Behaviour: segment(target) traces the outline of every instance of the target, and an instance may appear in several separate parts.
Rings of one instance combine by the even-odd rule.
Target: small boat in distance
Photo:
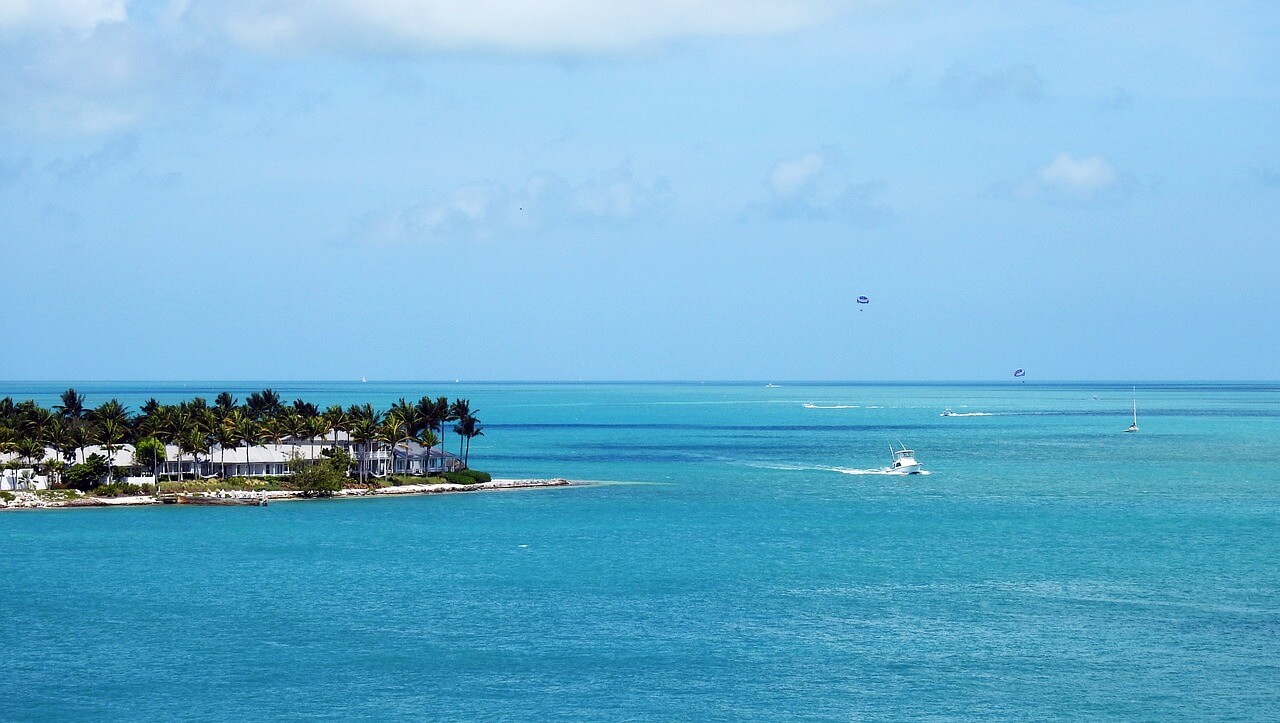
[[[1134,387],[1133,406],[1133,419],[1132,423],[1128,428],[1124,430],[1127,433],[1135,433],[1139,431],[1136,412],[1136,387]]]
[[[922,465],[914,457],[914,452],[903,445],[899,441],[900,449],[895,449],[891,443],[890,448],[893,461],[887,472],[901,474],[919,474],[922,470]]]
[[[941,417],[945,417],[958,416],[949,406],[940,415]]]

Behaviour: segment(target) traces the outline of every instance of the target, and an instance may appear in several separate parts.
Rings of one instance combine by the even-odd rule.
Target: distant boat
[[[940,415],[941,417],[945,417],[958,416],[949,406]]]
[[[1139,431],[1137,420],[1136,407],[1136,387],[1134,387],[1133,396],[1133,422],[1128,428],[1124,430],[1127,433],[1135,433]]]
[[[887,471],[891,473],[904,474],[919,474],[923,469],[921,463],[914,458],[914,452],[899,443],[901,448],[896,450],[891,443],[890,448],[893,461]]]
[[[772,383],[768,383],[764,386],[767,388],[777,388],[780,386]]]
[[[367,382],[367,378],[363,376],[362,376],[360,381],[363,383],[365,383]]]

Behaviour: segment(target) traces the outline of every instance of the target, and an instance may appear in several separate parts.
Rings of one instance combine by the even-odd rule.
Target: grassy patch
[[[256,478],[233,477],[225,479],[191,480],[160,482],[160,493],[209,492],[220,490],[257,491],[272,491],[295,490],[295,486],[285,478]]]
[[[89,492],[90,496],[101,497],[135,496],[154,493],[154,488],[150,485],[142,486],[129,484],[121,482],[115,482],[98,486]]]
[[[32,491],[36,496],[44,500],[51,501],[58,501],[76,499],[83,497],[79,491],[71,489],[47,489],[45,490],[36,490]]]

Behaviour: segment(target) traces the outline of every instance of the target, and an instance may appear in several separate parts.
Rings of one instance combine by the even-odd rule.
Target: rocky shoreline
[[[559,478],[544,479],[495,479],[485,483],[465,484],[450,483],[405,485],[380,488],[352,488],[344,489],[327,498],[307,497],[300,491],[262,491],[222,490],[206,493],[193,493],[182,495],[186,504],[244,504],[251,501],[272,502],[317,499],[346,499],[401,495],[417,495],[478,492],[553,487],[580,486],[589,483]],[[69,491],[62,497],[52,497],[28,491],[11,492],[12,500],[0,499],[0,510],[163,505],[167,502],[159,496],[151,495],[116,497],[93,497]]]

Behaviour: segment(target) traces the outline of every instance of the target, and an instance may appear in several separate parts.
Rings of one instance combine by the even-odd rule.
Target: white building
[[[224,448],[214,445],[209,452],[196,455],[181,451],[177,446],[166,443],[164,460],[138,459],[133,445],[123,444],[109,451],[100,445],[87,446],[75,454],[73,463],[80,462],[95,454],[107,459],[111,467],[139,474],[149,473],[154,466],[161,478],[182,476],[203,478],[283,476],[291,473],[291,462],[321,459],[324,448],[340,447],[348,451],[355,462],[351,474],[358,477],[362,461],[368,474],[378,477],[394,474],[424,475],[459,470],[463,465],[457,456],[437,448],[427,449],[416,442],[400,443],[393,452],[385,445],[375,444],[367,453],[362,445],[351,441],[346,432],[315,439],[286,439],[278,443]],[[25,466],[21,468],[1,470],[0,490],[26,489],[20,485],[30,477],[30,483],[47,485],[47,477],[35,475],[32,467]],[[148,474],[142,476],[126,476],[126,481],[135,484],[154,484],[154,478]],[[20,459],[14,453],[0,453],[0,464]],[[44,459],[63,459],[54,448],[46,448]]]

